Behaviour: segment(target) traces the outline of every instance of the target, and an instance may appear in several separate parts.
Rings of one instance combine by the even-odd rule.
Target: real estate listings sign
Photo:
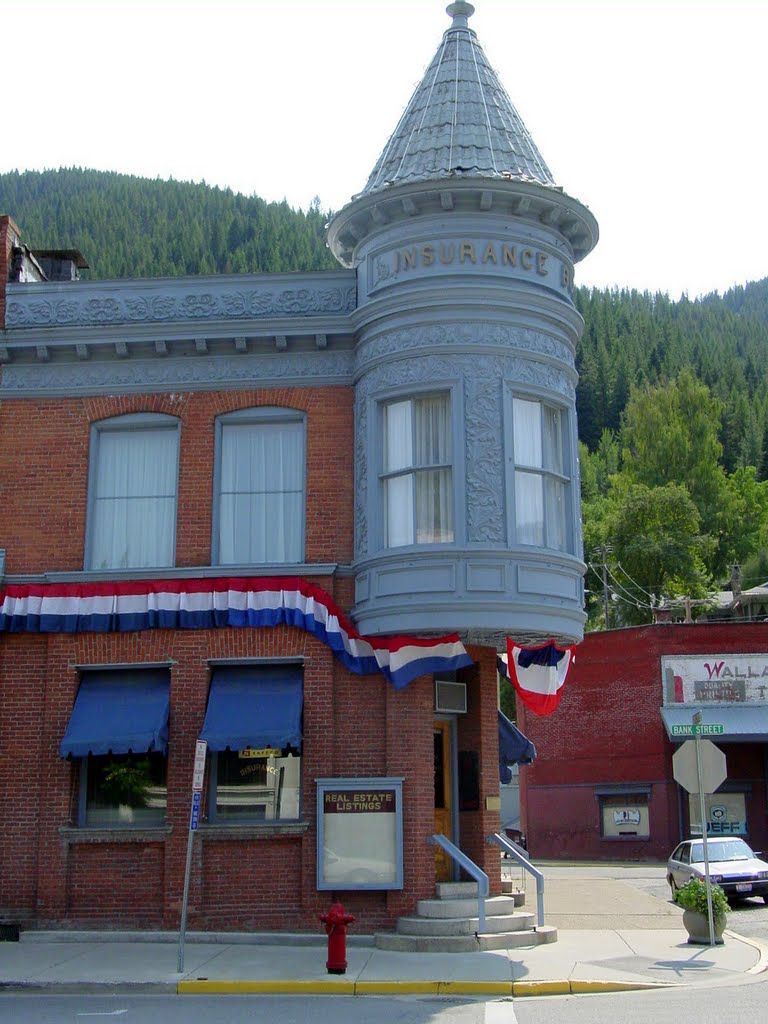
[[[688,704],[699,706],[711,704],[768,703],[768,654],[715,655],[662,657],[661,662],[665,705]]]

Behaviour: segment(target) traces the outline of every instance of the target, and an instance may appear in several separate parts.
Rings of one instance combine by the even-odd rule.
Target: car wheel
[[[669,875],[668,880],[670,887],[673,900],[675,895],[678,890],[678,887],[673,877]]]
[[[764,895],[763,894],[762,898],[765,904],[768,905],[768,894]]]

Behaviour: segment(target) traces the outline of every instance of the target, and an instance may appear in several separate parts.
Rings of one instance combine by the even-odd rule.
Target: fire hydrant
[[[324,923],[328,939],[328,949],[326,967],[329,974],[344,974],[347,968],[346,951],[346,936],[347,926],[355,921],[355,916],[346,913],[340,901],[336,901],[332,904],[327,913],[319,916],[319,920]]]

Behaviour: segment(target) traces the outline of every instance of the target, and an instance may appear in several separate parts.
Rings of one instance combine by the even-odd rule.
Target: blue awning
[[[60,756],[86,757],[90,754],[166,751],[167,747],[170,698],[170,682],[167,670],[117,670],[105,672],[84,673],[66,731],[60,746]]]
[[[300,666],[291,665],[265,667],[255,666],[220,667],[213,671],[207,710],[201,735],[211,751],[240,750],[248,748],[300,746],[302,741],[301,723],[303,703],[303,672]]]
[[[505,784],[511,782],[511,775],[510,768],[516,764],[531,764],[537,755],[534,745],[499,709],[498,713],[499,735],[499,773],[501,783]]]

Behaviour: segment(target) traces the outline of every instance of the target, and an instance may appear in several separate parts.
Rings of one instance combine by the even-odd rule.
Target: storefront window
[[[236,751],[224,750],[214,755],[215,801],[212,818],[219,823],[295,819],[299,818],[299,799],[301,758],[299,751],[289,749],[264,751],[249,749]]]
[[[165,823],[167,797],[166,782],[166,756],[159,753],[129,754],[120,755],[108,754],[88,757],[83,766],[85,776],[84,825],[98,827],[137,826],[155,826]]]

